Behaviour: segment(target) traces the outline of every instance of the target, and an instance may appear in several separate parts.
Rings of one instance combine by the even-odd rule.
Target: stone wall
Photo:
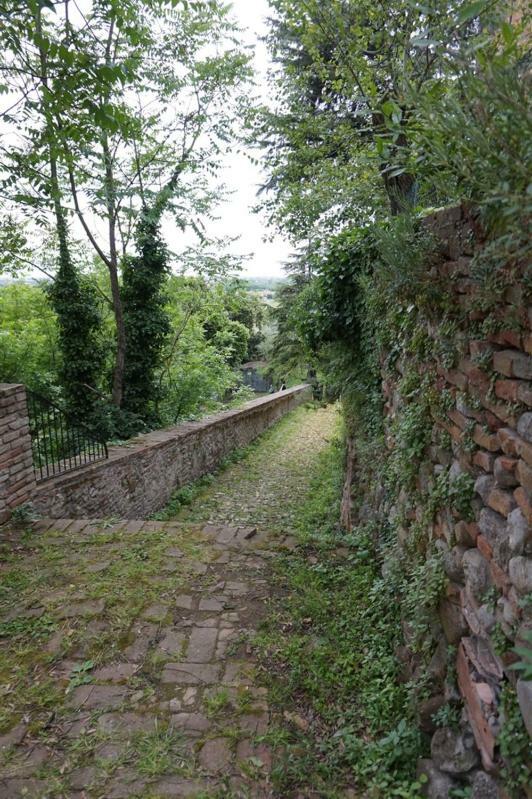
[[[122,446],[109,448],[109,460],[97,463],[38,484],[32,499],[34,507],[40,514],[53,518],[145,518],[163,508],[169,500],[174,490],[215,469],[232,451],[249,443],[297,405],[311,398],[311,391],[305,384],[246,403],[242,408],[219,413],[197,421],[185,423],[171,429],[155,431],[138,437]]]
[[[32,462],[31,440],[30,438],[25,389],[23,385],[0,383],[0,525],[7,520],[14,509],[29,500],[35,487],[35,480]]]
[[[436,237],[441,248],[430,267],[432,280],[445,291],[448,309],[459,309],[457,326],[443,328],[443,320],[427,320],[426,331],[434,342],[451,337],[453,364],[438,359],[413,364],[411,355],[404,353],[393,359],[383,358],[382,383],[387,434],[386,441],[390,453],[394,447],[393,426],[410,400],[401,395],[401,379],[409,368],[432,377],[436,395],[445,399],[445,410],[433,414],[431,440],[419,469],[416,488],[403,494],[397,507],[389,508],[381,490],[365,498],[363,508],[380,506],[387,518],[425,519],[426,499],[440,474],[447,473],[451,483],[462,475],[474,489],[472,514],[462,513],[450,504],[438,511],[425,533],[441,555],[448,582],[434,625],[434,654],[430,666],[430,694],[419,706],[420,727],[432,735],[432,759],[420,763],[420,771],[428,777],[425,795],[439,799],[448,796],[451,788],[469,784],[474,799],[507,797],[500,776],[503,764],[497,742],[501,726],[500,699],[504,684],[516,687],[519,707],[528,731],[532,736],[532,682],[519,679],[519,672],[510,668],[516,660],[514,645],[527,646],[525,636],[532,628],[532,313],[527,296],[526,264],[511,265],[503,301],[489,311],[479,299],[479,285],[472,271],[473,255],[485,245],[475,215],[462,206],[435,213],[424,221],[426,226]],[[447,702],[459,706],[460,700],[465,710],[460,730],[436,728],[432,715]],[[398,654],[410,678],[419,670],[419,661],[409,649],[407,629],[404,646]],[[402,546],[409,536],[407,521],[399,536]],[[489,314],[496,324],[484,324]],[[344,519],[350,516],[344,502]],[[353,458],[356,464],[356,440]]]

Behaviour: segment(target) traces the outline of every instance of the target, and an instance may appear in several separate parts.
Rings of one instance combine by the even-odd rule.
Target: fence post
[[[15,508],[31,499],[36,485],[33,462],[25,386],[18,384],[0,383],[0,524],[6,522]]]

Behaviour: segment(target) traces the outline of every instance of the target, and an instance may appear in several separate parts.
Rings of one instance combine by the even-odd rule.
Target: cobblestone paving
[[[4,799],[119,799],[175,797],[265,799],[274,795],[270,785],[271,754],[265,739],[270,718],[265,688],[261,689],[250,641],[267,610],[269,594],[269,561],[280,549],[293,547],[293,537],[250,525],[102,520],[43,520],[24,533],[6,530],[0,536],[0,631],[0,795]],[[204,514],[212,519],[212,505],[206,502]],[[314,425],[314,414],[306,414],[307,422]],[[271,478],[267,495],[273,500]]]

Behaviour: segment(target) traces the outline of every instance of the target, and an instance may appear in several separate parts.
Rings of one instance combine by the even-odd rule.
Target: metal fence
[[[75,420],[65,411],[46,398],[28,390],[27,396],[35,475],[38,482],[66,472],[71,471],[93,462],[108,459],[108,452],[106,442],[102,440],[89,428]]]

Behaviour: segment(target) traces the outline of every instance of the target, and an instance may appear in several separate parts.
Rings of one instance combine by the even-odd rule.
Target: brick
[[[516,508],[508,517],[507,521],[508,539],[509,550],[511,555],[518,555],[523,554],[528,543],[532,537],[532,531],[531,526],[526,519],[520,508]]]
[[[515,431],[509,428],[503,428],[498,431],[497,435],[502,449],[505,454],[514,457],[519,457],[521,445],[521,438]]]
[[[25,394],[25,387],[21,384],[0,383],[0,397],[4,398],[8,398],[17,393],[24,392]]]
[[[22,479],[10,484],[10,494],[16,494],[16,492],[20,489],[25,489],[28,485],[28,478],[24,477],[26,478]]]
[[[496,396],[500,399],[511,402],[518,402],[518,391],[520,382],[516,380],[506,379],[499,379],[495,381],[494,390]]]
[[[479,533],[478,525],[475,523],[468,523],[460,519],[455,526],[455,536],[458,543],[468,547],[472,547],[476,545],[476,540]]]
[[[489,341],[502,346],[509,346],[514,347],[519,350],[521,346],[521,336],[517,331],[510,330],[496,332],[487,337]]]
[[[486,409],[485,414],[486,421],[490,429],[495,431],[505,426],[515,428],[517,423],[517,418],[514,411],[509,407],[507,403],[496,402],[488,399],[487,392],[476,386],[471,386],[470,390],[478,399],[482,406]]]
[[[467,377],[469,383],[478,387],[487,393],[490,387],[490,379],[486,372],[484,371],[470,360],[465,358],[460,361],[459,368]]]
[[[491,434],[485,431],[481,425],[475,425],[473,433],[473,440],[481,447],[491,452],[495,452],[500,449],[499,438],[499,433]]]
[[[480,685],[486,685],[484,681],[477,683],[475,675],[475,670],[467,655],[463,641],[459,644],[457,659],[457,667],[458,685],[468,711],[468,716],[476,743],[480,751],[483,765],[486,770],[492,770],[494,763],[495,740],[493,732],[489,723],[489,717],[496,714],[495,702],[485,703],[486,697],[480,693]],[[486,709],[486,704],[493,707]]]
[[[464,399],[463,395],[458,395],[456,398],[456,406],[457,410],[465,416],[469,418],[473,418],[480,422],[484,422],[484,416],[483,411],[475,410],[468,405],[466,400]]]
[[[447,412],[448,417],[450,418],[459,429],[463,431],[466,427],[468,423],[468,419],[459,411],[454,409]]]
[[[507,517],[516,506],[516,501],[511,491],[506,491],[502,489],[495,487],[489,493],[487,500],[488,506],[495,511],[505,517]]]
[[[477,547],[481,553],[487,560],[491,560],[493,556],[493,550],[491,546],[487,540],[483,535],[478,535],[476,543]]]
[[[490,565],[489,563],[491,577],[494,584],[503,594],[506,594],[511,584],[510,580],[506,572],[497,564],[495,560],[490,560]]]
[[[517,504],[521,510],[528,523],[532,525],[532,505],[526,492],[524,488],[520,486],[521,487],[516,488],[513,495]]]
[[[500,456],[494,460],[494,466],[493,470],[496,483],[499,487],[506,488],[512,488],[516,486],[519,481],[516,476],[516,468],[518,463],[517,459],[506,456]]]
[[[500,429],[505,426],[505,425],[500,415],[498,416],[496,415],[486,407],[483,413],[483,420],[485,424],[488,428],[490,432],[496,432]],[[490,402],[490,407],[495,407],[491,404]],[[485,400],[484,403],[486,405],[488,404]],[[500,406],[497,406],[498,411]],[[515,422],[515,419],[512,420]]]
[[[449,425],[444,425],[451,437],[453,441],[461,444],[463,439],[463,432],[458,426],[451,424]]]
[[[438,369],[438,374],[440,374],[445,378],[447,382],[463,390],[467,387],[468,382],[467,377],[464,373],[456,369],[452,369],[448,370],[444,369]]]
[[[493,366],[494,370],[508,377],[515,377],[527,380],[532,379],[532,357],[516,350],[503,350],[493,354]]]
[[[493,347],[489,341],[485,340],[470,340],[469,345],[469,352],[472,357],[477,357],[487,352],[493,353]]]
[[[474,465],[478,466],[488,473],[492,472],[495,458],[494,454],[483,450],[477,450],[472,457],[472,461]]]

